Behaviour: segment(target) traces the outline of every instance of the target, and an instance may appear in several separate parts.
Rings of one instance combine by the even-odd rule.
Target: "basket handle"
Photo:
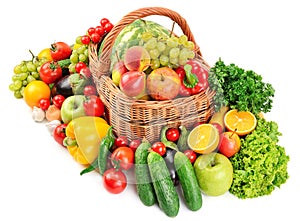
[[[183,32],[188,38],[188,40],[192,41],[195,45],[195,51],[199,56],[203,56],[202,55],[199,48],[196,43],[193,35],[185,19],[181,17],[178,13],[169,9],[161,7],[145,7],[131,12],[123,17],[113,28],[108,34],[105,39],[103,47],[102,52],[99,58],[100,65],[97,67],[101,67],[98,73],[101,77],[102,74],[107,75],[109,71],[110,67],[110,57],[112,52],[112,48],[115,40],[118,35],[125,27],[133,22],[138,19],[153,15],[157,15],[164,16],[168,17],[177,23]]]

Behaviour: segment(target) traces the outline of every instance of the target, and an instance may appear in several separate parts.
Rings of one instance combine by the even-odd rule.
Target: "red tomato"
[[[47,61],[49,62],[45,62],[40,68],[40,76],[41,80],[48,84],[54,83],[60,79],[62,78],[62,69],[58,63],[53,61]]]
[[[65,129],[67,126],[67,124],[61,124],[57,126],[56,127],[53,132],[53,136],[56,142],[63,146],[64,146],[63,143],[63,141],[66,136]]]
[[[75,69],[76,73],[80,73],[80,72],[82,69],[87,67],[87,65],[83,62],[79,61],[81,62],[79,62],[75,65]]]
[[[62,95],[58,94],[59,95],[55,95],[52,99],[52,101],[55,106],[60,109],[65,99],[66,98]]]
[[[94,32],[95,34],[95,28],[94,27],[90,27],[87,31],[88,35],[91,36]]]
[[[128,141],[127,137],[123,136],[120,136],[116,138],[114,143],[116,147],[128,146],[126,145],[128,145]]]
[[[88,66],[84,67],[82,67],[79,73],[87,78],[90,78],[91,76],[91,72]]]
[[[107,23],[111,22],[106,18],[102,18],[100,21],[100,24],[103,28]]]
[[[197,157],[197,155],[193,150],[189,149],[187,150],[185,150],[184,153],[189,159],[192,164],[194,163]]]
[[[50,104],[50,99],[46,98],[43,98],[39,100],[39,107],[43,110],[47,110],[49,108]]]
[[[179,139],[180,133],[178,129],[176,128],[169,128],[168,130],[167,128],[166,135],[167,140],[174,142],[175,142]]]
[[[87,85],[84,87],[83,94],[86,96],[97,95],[97,91],[95,87],[96,86],[91,85]]]
[[[95,43],[95,44],[100,42],[101,36],[99,34],[95,32],[96,33],[91,34],[90,37],[93,43]]]
[[[50,50],[52,59],[55,61],[63,60],[69,58],[72,53],[72,51],[71,47],[67,44],[63,42],[58,42],[51,44]]]
[[[106,170],[103,175],[103,184],[106,190],[110,192],[110,193],[117,194],[121,193],[126,188],[127,184],[127,179],[125,174],[121,171],[114,168],[109,168],[111,169]]]
[[[95,95],[90,95],[92,96],[86,96],[86,100],[83,105],[84,109],[85,112],[87,116],[95,116],[99,117],[103,115],[104,113],[104,105],[102,101],[99,97]]]
[[[153,143],[151,147],[152,150],[157,153],[161,155],[162,157],[166,152],[167,150],[165,144],[159,141],[158,141],[154,143]]]
[[[133,151],[134,153],[138,147],[141,143],[141,140],[139,139],[134,139],[136,140],[132,140],[129,144],[129,149],[130,147]]]
[[[88,35],[83,35],[81,38],[82,45],[83,44],[88,45],[89,44],[91,39],[90,38]]]
[[[96,26],[95,29],[95,33],[100,34],[98,35],[103,36],[105,32],[104,27],[102,26]]]
[[[104,29],[106,33],[110,32],[113,27],[113,24],[109,22],[110,23],[106,23],[104,26]]]
[[[117,147],[113,152],[111,155],[111,161],[114,167],[116,167],[121,166],[119,167],[125,170],[129,170],[134,164],[134,153],[132,149],[128,147],[124,146],[122,147]]]

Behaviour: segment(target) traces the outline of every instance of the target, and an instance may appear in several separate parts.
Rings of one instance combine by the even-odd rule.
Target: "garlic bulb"
[[[45,118],[45,113],[42,109],[35,106],[34,105],[32,113],[32,117],[34,121],[39,122],[43,121]]]

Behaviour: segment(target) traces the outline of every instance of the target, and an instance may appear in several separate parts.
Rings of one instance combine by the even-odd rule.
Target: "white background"
[[[106,17],[116,24],[127,13],[141,7],[150,6],[163,6],[179,12],[188,22],[206,61],[212,66],[220,56],[226,64],[233,63],[246,69],[251,69],[263,76],[263,80],[272,84],[276,91],[272,111],[265,115],[267,119],[276,121],[283,135],[280,140],[290,158],[289,169],[290,178],[280,189],[276,189],[271,195],[253,199],[241,200],[228,193],[218,197],[203,197],[203,207],[197,212],[190,212],[182,202],[178,216],[171,220],[254,220],[299,220],[298,203],[300,195],[299,167],[300,163],[299,131],[299,84],[296,78],[299,74],[299,24],[300,18],[296,0],[272,1],[190,1],[160,0],[145,1],[141,0],[131,1],[57,1],[18,1],[5,1],[5,6],[1,5],[0,19],[1,23],[0,96],[1,136],[0,166],[1,170],[0,193],[0,220],[6,221],[17,220],[103,220],[105,216],[111,220],[170,220],[157,206],[147,207],[140,202],[132,186],[128,186],[121,195],[113,195],[104,190],[100,177],[96,172],[82,176],[78,175],[83,168],[72,159],[65,149],[56,144],[43,123],[36,123],[31,118],[31,111],[22,100],[17,100],[8,89],[14,66],[24,60],[30,59],[29,48],[36,54],[42,49],[48,47],[55,41],[64,41],[72,45],[77,36],[84,34],[88,27],[98,25],[101,18]]]

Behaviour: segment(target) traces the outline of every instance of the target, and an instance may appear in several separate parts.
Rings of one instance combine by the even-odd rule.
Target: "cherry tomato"
[[[128,141],[127,137],[123,136],[120,136],[116,138],[114,143],[116,147],[128,146],[126,145],[128,145]]]
[[[95,116],[99,117],[103,115],[104,113],[104,105],[102,101],[99,97],[95,95],[90,95],[92,96],[86,96],[86,100],[83,105],[84,109],[85,112],[87,116]]]
[[[105,24],[104,29],[106,33],[110,32],[113,27],[113,24],[109,22],[110,23]]]
[[[41,80],[48,84],[54,83],[58,81],[58,80],[62,78],[62,69],[58,63],[53,61],[47,61],[49,62],[45,62],[40,68],[40,76]]]
[[[97,91],[95,87],[96,86],[91,85],[87,85],[84,87],[83,94],[86,96],[97,95]]]
[[[180,133],[178,129],[176,128],[169,128],[168,130],[167,128],[166,135],[167,140],[174,142],[175,142],[179,139]]]
[[[152,150],[157,153],[161,155],[161,156],[165,155],[165,154],[167,150],[165,144],[159,141],[158,141],[154,143],[153,143],[151,147]]]
[[[95,29],[95,33],[100,34],[98,35],[103,36],[105,32],[104,27],[102,26],[96,26]]]
[[[132,140],[129,144],[129,149],[130,147],[133,151],[134,153],[138,147],[141,143],[141,140],[139,139],[136,139]]]
[[[43,111],[44,109],[44,111],[48,109],[50,105],[50,99],[48,98],[43,98],[39,100],[39,106]]]
[[[91,28],[88,28],[87,32],[90,37],[94,32],[95,34],[95,28],[93,27],[89,27]]]
[[[55,62],[56,61],[63,60],[69,58],[72,53],[72,50],[70,46],[64,42],[58,42],[51,44],[51,49],[50,47],[51,52],[51,56]]]
[[[91,76],[91,72],[88,66],[85,66],[87,67],[83,67],[80,71],[80,74],[85,76],[87,78],[91,78],[92,74]]]
[[[112,152],[111,157],[111,161],[114,167],[118,167],[118,165],[121,169],[128,170],[134,165],[134,153],[132,149],[128,147],[124,146],[122,147],[118,147]]]
[[[107,23],[111,22],[106,18],[102,18],[100,21],[100,24],[103,28]]]
[[[66,136],[66,134],[65,130],[67,126],[67,124],[61,124],[57,126],[56,126],[53,132],[53,136],[55,141],[61,145],[64,146],[63,143],[63,141]]]
[[[197,157],[196,153],[192,150],[190,149],[186,150],[185,149],[184,153],[189,159],[192,164],[194,163]]]
[[[95,44],[100,42],[101,36],[99,34],[95,32],[96,33],[91,34],[90,37],[93,43],[95,43]]]
[[[103,184],[106,190],[114,194],[118,194],[122,192],[123,192],[127,185],[127,180],[126,176],[121,170],[117,170],[114,168],[109,168],[111,169],[106,170],[103,175]]]
[[[52,99],[52,102],[56,107],[60,109],[65,99],[66,98],[62,95],[58,94],[59,95],[55,95]]]
[[[81,62],[79,62],[75,65],[75,69],[76,73],[80,73],[80,72],[82,69],[87,67],[87,65],[83,62],[79,61]]]
[[[89,44],[91,39],[90,38],[88,35],[83,35],[81,38],[82,45],[83,44],[88,45]]]

